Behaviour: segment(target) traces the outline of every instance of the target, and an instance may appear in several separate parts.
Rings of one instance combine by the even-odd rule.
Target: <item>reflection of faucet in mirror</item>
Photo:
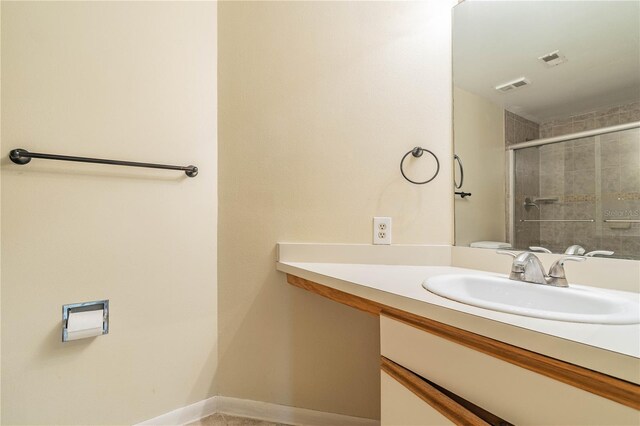
[[[586,250],[582,246],[578,245],[572,245],[565,250],[564,254],[571,255],[583,256],[587,257],[602,256],[610,256],[614,254],[614,251],[604,250],[596,250],[589,252],[585,254]],[[541,252],[551,254],[552,251],[544,247],[536,246],[530,246],[529,249],[534,252]]]
[[[578,245],[571,245],[565,250],[565,254],[572,255],[584,255],[586,251],[582,246]]]
[[[559,287],[568,287],[564,265],[565,261],[572,261],[581,262],[587,259],[581,256],[566,256],[561,258],[552,264],[548,274],[545,274],[544,267],[541,262],[533,252],[523,252],[518,255],[509,251],[497,250],[496,253],[508,255],[514,257],[509,278],[513,280],[545,285],[549,285]]]
[[[536,246],[530,246],[529,249],[534,252],[542,252],[550,254],[552,253],[552,251],[544,247]]]
[[[585,257],[592,257],[600,255],[605,256],[612,256],[614,253],[614,251],[604,250],[594,250],[596,251],[592,251],[585,254]]]

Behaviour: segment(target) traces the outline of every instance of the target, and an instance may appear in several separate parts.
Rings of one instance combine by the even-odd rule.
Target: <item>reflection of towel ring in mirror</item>
[[[463,184],[464,178],[464,172],[460,157],[456,154],[454,154],[454,160],[458,162],[460,173],[460,182],[458,185],[455,180],[455,174],[454,177],[454,185],[456,189],[461,189]]]
[[[415,147],[414,149],[406,153],[402,158],[400,164],[400,170],[403,177],[408,181],[414,184],[425,184],[433,180],[438,175],[440,167],[439,161],[436,155],[430,150],[419,147]],[[421,156],[425,151],[432,155],[436,162],[436,170],[434,174],[430,179],[420,182],[414,181],[408,178],[404,172],[403,168],[403,164],[405,160],[410,154],[417,158]]]

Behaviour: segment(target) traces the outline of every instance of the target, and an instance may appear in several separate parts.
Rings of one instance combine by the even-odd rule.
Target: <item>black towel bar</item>
[[[180,166],[138,162],[115,160],[93,158],[39,153],[32,152],[22,149],[12,149],[9,156],[14,163],[22,165],[28,164],[32,158],[67,161],[93,163],[113,165],[162,169],[175,170],[184,171],[188,177],[195,177],[198,173],[198,168],[192,165],[186,166]]]

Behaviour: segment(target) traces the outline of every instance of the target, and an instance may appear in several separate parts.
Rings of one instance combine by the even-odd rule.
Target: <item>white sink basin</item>
[[[591,287],[576,286],[563,288],[521,282],[500,277],[485,275],[456,275],[441,275],[427,279],[422,285],[425,289],[440,296],[462,303],[492,310],[532,317],[562,321],[601,324],[640,324],[640,297],[633,300],[607,293]]]

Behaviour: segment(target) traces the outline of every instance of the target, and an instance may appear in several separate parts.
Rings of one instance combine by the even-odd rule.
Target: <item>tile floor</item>
[[[266,421],[228,415],[218,413],[199,420],[186,426],[289,426],[285,424],[275,423]]]

